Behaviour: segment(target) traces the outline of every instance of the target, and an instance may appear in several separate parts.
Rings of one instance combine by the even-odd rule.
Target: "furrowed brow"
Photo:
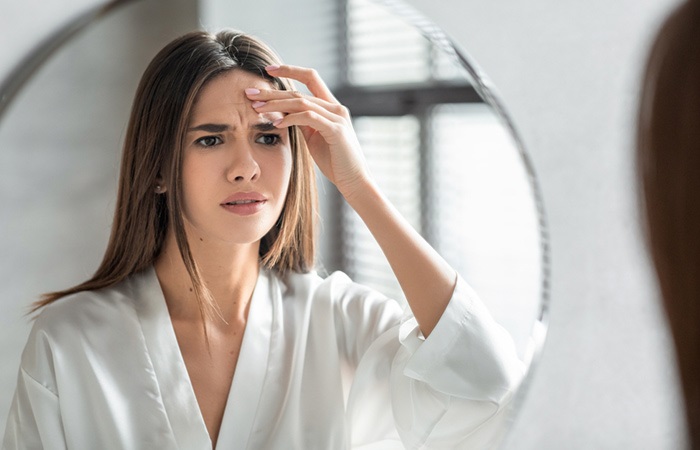
[[[272,122],[260,122],[262,123],[257,123],[252,126],[253,129],[264,132],[269,131],[275,130],[277,129]]]
[[[202,124],[188,129],[188,132],[198,131],[202,131],[214,133],[218,133],[226,131],[230,128],[228,124],[215,124],[210,123],[206,124]]]
[[[213,133],[220,133],[232,129],[232,127],[226,124],[220,124],[206,123],[208,124],[203,124],[193,127],[188,128],[188,132],[199,131],[203,131]],[[276,128],[272,122],[268,121],[269,122],[262,122],[254,124],[250,127],[253,129],[264,132],[275,130]]]

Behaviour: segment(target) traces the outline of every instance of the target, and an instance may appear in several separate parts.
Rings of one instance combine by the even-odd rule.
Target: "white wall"
[[[684,440],[670,344],[638,228],[633,175],[633,130],[639,78],[648,42],[662,16],[676,0],[591,0],[584,2],[565,2],[550,0],[442,1],[437,8],[433,0],[408,0],[410,4],[423,11],[474,56],[499,89],[532,156],[542,185],[550,223],[553,254],[553,287],[549,336],[534,381],[506,444],[507,449],[682,449]]]
[[[408,0],[431,17],[473,55],[497,85],[531,153],[542,185],[551,226],[553,254],[553,289],[549,338],[534,381],[506,444],[507,449],[675,449],[683,446],[683,432],[669,343],[638,229],[632,175],[632,131],[639,75],[646,46],[657,22],[675,0],[590,0],[586,2],[559,2],[552,0],[442,1]],[[0,47],[0,75],[4,72],[46,32],[92,1],[80,0],[50,4],[36,0],[0,3],[0,29],[4,45]],[[21,293],[41,292],[45,286],[17,284],[15,258],[19,253],[1,253],[4,275],[0,298],[3,310],[0,332],[0,421],[4,421],[14,381],[21,342],[26,334],[26,324],[20,321],[21,308],[30,300]],[[79,279],[102,251],[104,235],[90,237],[92,244],[66,242],[66,235],[52,238],[67,247],[74,245],[91,255],[71,276]],[[28,203],[48,195],[43,177],[14,177],[16,189]],[[6,232],[16,212],[6,203],[0,216],[1,248],[19,252]],[[0,129],[0,177],[6,177],[26,162],[6,159],[5,126]],[[186,24],[151,12],[137,16],[165,33]],[[66,262],[59,255],[42,263],[51,288],[66,284],[53,275]],[[147,48],[141,35],[135,35],[129,51],[119,54],[124,57]],[[106,221],[108,206],[85,213],[84,220]],[[104,156],[108,170],[97,176],[114,177],[114,155]],[[114,111],[123,110],[133,93],[125,94]],[[39,116],[47,120],[63,113],[55,110]],[[171,0],[163,11],[178,9]],[[71,154],[77,164],[82,156]],[[110,193],[99,194],[109,202]]]

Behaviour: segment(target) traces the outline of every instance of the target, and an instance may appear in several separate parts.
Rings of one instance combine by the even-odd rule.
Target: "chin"
[[[265,230],[245,232],[240,232],[238,229],[235,234],[230,234],[222,239],[224,241],[229,244],[236,245],[242,245],[259,244],[262,239],[270,230]]]
[[[223,245],[245,245],[258,244],[264,236],[268,234],[273,227],[276,219],[275,220],[267,219],[251,221],[247,223],[238,221],[234,223],[227,221],[220,222],[215,224],[213,220],[207,223],[190,224],[193,238],[201,242],[218,242]]]

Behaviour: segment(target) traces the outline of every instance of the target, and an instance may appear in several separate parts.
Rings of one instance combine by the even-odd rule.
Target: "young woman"
[[[158,54],[147,69],[137,91],[125,141],[115,218],[105,258],[92,279],[71,289],[47,295],[35,308],[40,311],[23,354],[17,388],[7,427],[3,448],[147,449],[262,448],[334,449],[374,445],[415,448],[483,448],[496,437],[503,410],[524,371],[508,334],[494,322],[470,288],[400,216],[378,190],[367,169],[348,114],[313,70],[285,65],[261,42],[242,33],[223,31],[215,35],[195,31],[172,42]],[[336,273],[323,280],[314,271],[314,232],[316,213],[314,162],[365,222],[386,254],[411,307],[403,314],[397,303]],[[304,83],[312,94],[308,96],[292,90],[291,79]]]

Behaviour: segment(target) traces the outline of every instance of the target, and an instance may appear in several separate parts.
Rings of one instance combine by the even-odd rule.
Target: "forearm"
[[[383,251],[398,281],[424,336],[429,335],[441,317],[453,293],[456,280],[456,273],[450,266],[418,233],[381,193],[373,183],[367,182],[362,189],[356,190],[357,194],[345,196],[347,202],[355,210],[366,225]]]

